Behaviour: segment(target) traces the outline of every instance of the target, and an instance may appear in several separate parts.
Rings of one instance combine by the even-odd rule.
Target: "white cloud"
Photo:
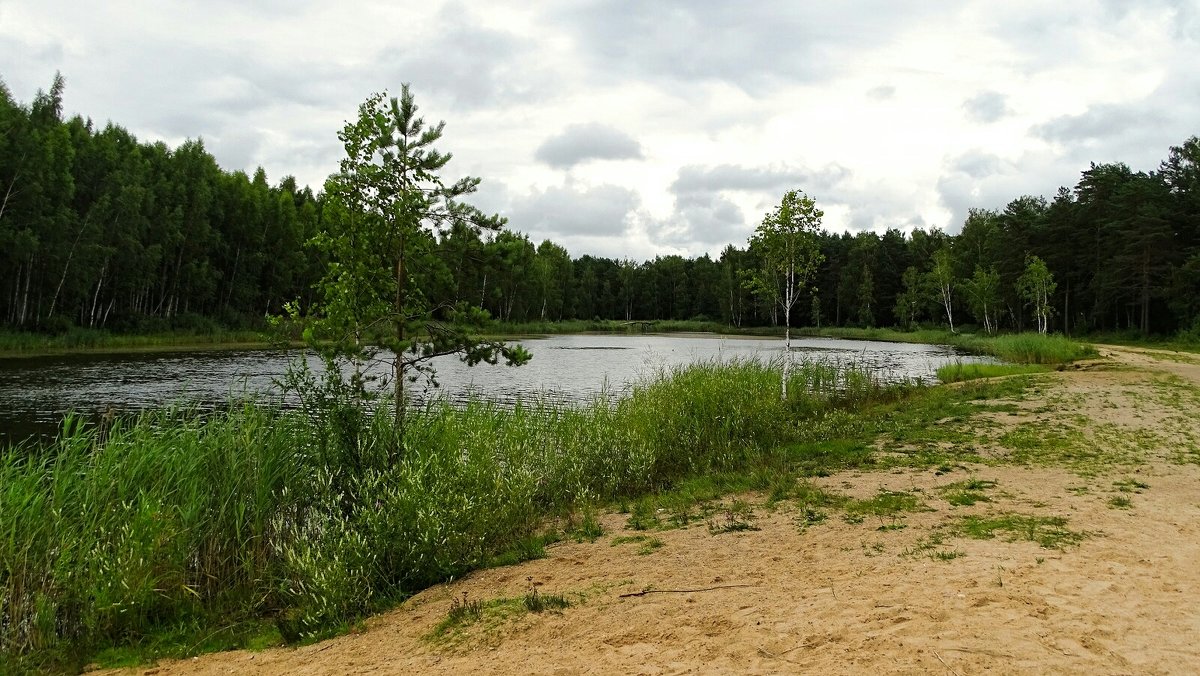
[[[1178,1],[1045,3],[932,2],[915,8],[881,0],[846,3],[764,2],[738,6],[677,0],[649,3],[622,0],[546,5],[534,3],[326,3],[268,0],[166,3],[143,0],[83,4],[66,0],[0,1],[0,74],[18,99],[26,102],[60,70],[67,77],[66,110],[124,125],[144,140],[178,141],[200,135],[225,168],[251,171],[260,163],[274,181],[289,173],[317,189],[342,154],[335,134],[369,93],[411,83],[427,121],[447,120],[443,150],[455,153],[449,172],[482,176],[481,207],[510,215],[512,227],[562,242],[576,255],[587,253],[645,258],[661,253],[717,253],[726,242],[741,242],[786,189],[805,189],[825,209],[827,229],[875,230],[924,223],[956,231],[968,206],[995,208],[1025,193],[1052,195],[1058,185],[1073,185],[1090,161],[1125,161],[1136,169],[1153,169],[1172,146],[1200,131],[1200,77],[1192,62],[1200,50],[1196,4]]]

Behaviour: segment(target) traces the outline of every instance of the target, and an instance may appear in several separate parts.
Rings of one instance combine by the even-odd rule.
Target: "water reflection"
[[[275,382],[285,374],[289,362],[303,353],[272,350],[215,350],[198,352],[113,355],[80,355],[0,360],[0,437],[19,438],[32,434],[53,434],[67,410],[94,416],[107,410],[133,411],[187,401],[210,406],[245,396],[286,403]],[[771,358],[782,355],[782,340],[704,335],[566,335],[522,341],[534,356],[530,363],[519,368],[482,364],[471,368],[452,358],[435,359],[439,388],[427,384],[414,386],[412,394],[418,402],[430,396],[444,396],[455,402],[479,395],[507,404],[536,395],[560,402],[583,402],[599,395],[622,396],[640,379],[651,378],[670,367],[708,359]],[[864,365],[889,380],[910,379],[932,380],[937,367],[957,359],[978,360],[942,346],[813,338],[793,340],[795,358]],[[321,368],[314,355],[306,355],[313,368]]]

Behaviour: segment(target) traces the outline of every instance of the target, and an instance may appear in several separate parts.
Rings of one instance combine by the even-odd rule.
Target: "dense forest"
[[[142,143],[121,126],[62,115],[63,79],[57,76],[49,90],[22,105],[0,81],[0,326],[14,330],[63,331],[77,325],[129,332],[255,325],[290,301],[309,306],[324,265],[319,250],[306,245],[331,217],[326,199],[288,177],[271,186],[264,172],[224,171],[198,139],[173,148],[161,143]],[[1122,164],[1092,164],[1073,188],[1059,188],[1052,198],[1019,195],[999,211],[973,209],[957,236],[931,230],[818,234],[823,263],[792,315],[792,325],[889,326],[954,322],[1005,329],[1030,329],[1043,320],[1053,332],[1133,330],[1148,334],[1200,329],[1200,140],[1194,137],[1171,149],[1157,171],[1137,172]],[[750,247],[727,246],[718,258],[668,255],[641,262],[583,255],[577,258],[552,241],[533,242],[512,222],[509,229],[483,235],[468,226],[430,234],[411,270],[417,287],[436,306],[474,305],[507,322],[573,319],[707,319],[741,327],[781,323],[777,309],[748,292],[745,273],[761,264]],[[1031,261],[1043,261],[1052,278],[1044,314],[1028,302],[1021,283]]]

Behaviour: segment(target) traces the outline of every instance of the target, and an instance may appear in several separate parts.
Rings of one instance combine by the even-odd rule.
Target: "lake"
[[[123,413],[186,401],[209,407],[243,395],[277,402],[283,399],[275,381],[284,374],[290,361],[304,352],[260,349],[252,350],[211,350],[169,353],[99,354],[0,359],[0,441],[54,434],[67,410],[95,416],[111,408]],[[459,402],[473,395],[508,403],[538,395],[562,402],[582,402],[599,395],[622,396],[640,379],[650,378],[664,369],[702,360],[744,358],[769,359],[783,355],[783,340],[699,334],[639,335],[584,334],[521,339],[534,358],[524,366],[516,368],[483,364],[471,368],[450,357],[435,360],[440,388],[412,387],[414,398],[419,401],[428,396],[443,396]],[[867,366],[886,380],[915,379],[932,381],[937,367],[955,361],[992,361],[982,357],[969,356],[945,346],[816,338],[793,339],[794,358]],[[320,362],[310,353],[308,363],[319,370]]]

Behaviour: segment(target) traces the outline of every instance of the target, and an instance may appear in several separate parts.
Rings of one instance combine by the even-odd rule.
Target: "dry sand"
[[[553,545],[546,559],[474,573],[465,579],[426,590],[396,609],[372,618],[360,632],[306,647],[215,654],[141,670],[145,674],[283,674],[412,673],[446,674],[779,673],[1198,673],[1200,664],[1200,465],[1177,462],[1200,438],[1195,400],[1164,385],[1167,376],[1200,385],[1200,365],[1193,356],[1104,347],[1106,363],[1054,374],[1013,413],[980,423],[982,444],[1000,429],[1040,424],[1082,426],[1096,447],[1127,459],[1093,474],[1045,466],[974,466],[940,476],[931,470],[846,473],[820,480],[829,489],[864,497],[880,489],[916,491],[932,510],[905,516],[902,529],[881,531],[879,519],[850,524],[833,511],[826,522],[800,529],[795,506],[755,507],[758,530],[712,535],[704,524],[652,533],[664,546],[641,556],[637,544],[612,544],[614,537],[626,535],[624,514],[604,515],[605,535],[595,542]],[[921,548],[962,515],[1004,512],[1067,517],[1069,529],[1090,534],[1080,545],[1046,550],[1033,542],[946,537],[940,547]],[[486,599],[522,596],[532,582],[544,593],[562,593],[574,602],[567,610],[483,621],[439,641],[428,638],[455,598]],[[997,481],[992,502],[953,508],[936,488],[971,476]],[[1113,483],[1132,479],[1150,486],[1140,492],[1120,493]],[[1121,510],[1108,505],[1113,496],[1129,497],[1133,507]],[[962,553],[949,561],[932,556],[935,551]],[[648,589],[655,593],[621,598]]]

